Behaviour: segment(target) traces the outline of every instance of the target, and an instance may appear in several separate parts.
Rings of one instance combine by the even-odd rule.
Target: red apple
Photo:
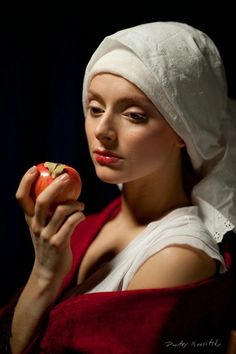
[[[82,183],[80,175],[73,167],[64,164],[58,163],[48,162],[40,163],[36,166],[39,172],[39,175],[36,180],[33,184],[31,190],[31,195],[34,201],[40,193],[57,177],[66,172],[69,176],[69,183],[67,183],[67,187],[62,190],[56,197],[55,203],[65,202],[71,200],[77,200],[81,192],[82,187]]]

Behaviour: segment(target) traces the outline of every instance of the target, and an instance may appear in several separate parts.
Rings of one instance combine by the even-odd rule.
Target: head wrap
[[[85,110],[88,85],[93,76],[102,72],[114,73],[125,78],[137,86],[152,102],[179,136],[185,141],[186,148],[194,168],[201,176],[200,182],[195,185],[192,192],[192,198],[193,204],[198,205],[201,218],[216,241],[220,242],[227,231],[236,230],[236,146],[236,131],[232,111],[236,112],[231,102],[227,96],[227,84],[223,64],[218,50],[212,40],[203,32],[186,24],[174,22],[153,22],[121,30],[112,35],[105,37],[91,58],[86,68],[83,85],[83,105]]]

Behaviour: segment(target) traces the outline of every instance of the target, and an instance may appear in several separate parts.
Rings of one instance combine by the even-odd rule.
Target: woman
[[[35,249],[35,262],[28,282],[11,308],[12,317],[10,347],[13,353],[32,352],[51,353],[77,352],[90,353],[132,353],[199,352],[202,346],[206,352],[223,352],[226,323],[229,307],[230,279],[229,266],[217,243],[222,241],[225,234],[234,229],[236,224],[235,201],[235,149],[232,144],[235,134],[228,110],[228,100],[223,65],[215,45],[204,33],[185,24],[170,22],[156,22],[125,29],[105,38],[91,58],[86,69],[83,87],[83,103],[88,146],[98,177],[108,183],[118,184],[121,188],[121,195],[97,215],[84,216],[82,203],[70,202],[58,206],[52,216],[48,217],[49,208],[58,192],[67,182],[66,174],[58,178],[37,198],[35,205],[30,197],[30,189],[37,175],[36,167],[31,168],[22,179],[16,195],[24,211]]]

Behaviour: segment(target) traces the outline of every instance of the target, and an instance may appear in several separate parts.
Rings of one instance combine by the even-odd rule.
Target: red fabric
[[[200,284],[172,289],[128,291],[108,293],[89,294],[75,297],[60,304],[51,312],[46,332],[41,343],[42,353],[62,353],[72,349],[79,352],[99,354],[118,353],[152,354],[175,353],[182,352],[181,346],[176,349],[177,344],[183,342],[189,345],[183,353],[195,353],[193,343],[201,344],[211,340],[218,341],[219,347],[215,346],[211,348],[210,343],[203,353],[221,353],[223,348],[223,336],[225,329],[225,316],[227,309],[228,294],[225,293],[225,285],[220,279],[204,282]],[[201,352],[198,348],[197,352]]]
[[[87,217],[82,223],[78,225],[74,232],[72,236],[71,245],[73,253],[73,263],[72,268],[70,272],[65,279],[61,289],[69,288],[73,282],[76,283],[75,277],[77,276],[79,266],[87,249],[99,231],[102,227],[108,220],[113,218],[120,210],[121,204],[120,197],[114,199],[110,204],[99,213],[87,216]]]
[[[189,354],[200,353],[225,353],[225,342],[227,338],[232,276],[231,271],[198,283],[173,288],[110,292],[78,295],[58,302],[51,311],[44,327],[39,335],[40,339],[25,352],[30,353],[53,354],[68,353],[103,354],[113,353],[118,354],[154,354],[177,353]],[[74,261],[71,271],[65,279],[62,287],[64,292],[75,285],[79,265],[87,248],[99,230],[107,220],[113,217],[120,210],[120,199],[118,198],[102,211],[96,215],[88,216],[86,220],[77,227],[72,238],[72,247],[74,255]],[[222,250],[227,261],[227,267],[231,266],[230,252]]]

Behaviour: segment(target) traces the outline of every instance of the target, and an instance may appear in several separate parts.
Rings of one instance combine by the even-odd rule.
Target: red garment
[[[118,354],[154,354],[177,353],[189,354],[200,353],[225,353],[225,345],[229,328],[229,312],[232,275],[230,271],[207,280],[188,285],[173,288],[126,291],[106,292],[79,295],[63,300],[59,300],[50,313],[38,339],[26,352],[31,353],[51,354],[68,353],[105,354],[111,353]],[[64,292],[76,284],[75,282],[79,265],[86,250],[97,233],[107,220],[111,218],[120,210],[120,199],[118,198],[100,213],[89,216],[76,229],[72,238],[72,247],[74,255],[74,261],[71,271],[65,279],[63,285]],[[230,253],[226,253],[226,265],[230,268],[231,263]]]

